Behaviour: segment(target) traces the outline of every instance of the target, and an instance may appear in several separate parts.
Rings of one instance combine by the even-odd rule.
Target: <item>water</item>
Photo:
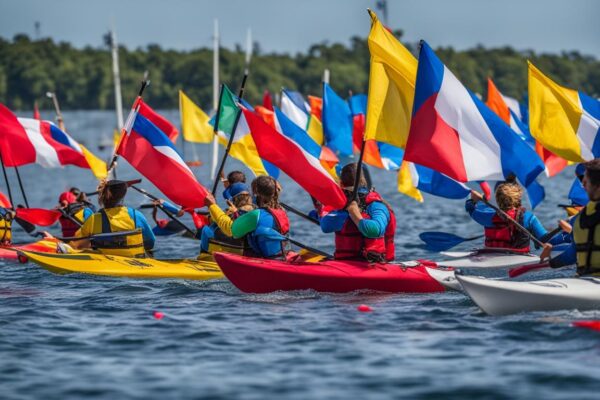
[[[457,293],[414,295],[394,295],[375,293],[323,294],[310,291],[261,295],[243,294],[225,280],[198,282],[171,280],[133,280],[79,275],[57,276],[31,264],[23,265],[2,261],[0,268],[0,395],[1,399],[141,398],[232,398],[253,399],[276,398],[343,398],[502,399],[525,398],[562,399],[598,399],[600,363],[600,333],[570,327],[572,320],[600,318],[600,312],[567,311],[496,317],[485,316],[467,297]],[[480,233],[480,228],[465,215],[462,202],[427,197],[423,205],[395,192],[395,174],[374,171],[375,186],[396,208],[399,222],[396,242],[399,260],[436,256],[418,247],[418,232],[437,229],[467,236]],[[91,191],[95,185],[88,171],[72,167],[54,171],[26,165],[21,171],[31,206],[52,207],[61,191],[72,185]],[[107,112],[64,113],[70,132],[95,150],[93,138],[111,132],[114,116]],[[535,211],[549,229],[564,213],[554,205],[564,201],[573,175],[571,169],[550,181],[543,179],[548,199]],[[295,238],[331,252],[333,240],[294,215],[290,217]],[[195,256],[198,242],[178,239],[158,239],[159,258]],[[310,201],[289,179],[283,179],[283,200],[308,211]],[[122,160],[118,176],[128,180],[138,176]],[[128,193],[128,203],[134,206],[146,201],[135,193]],[[553,277],[553,270],[522,277],[526,279]],[[208,148],[198,146],[197,153],[208,166]],[[372,313],[359,313],[355,307],[364,303],[375,309]],[[206,167],[195,169],[201,182],[208,182]],[[16,241],[27,241],[25,233],[15,228]],[[160,321],[152,316],[156,309],[166,314]],[[167,112],[168,117],[177,121],[177,112]],[[240,164],[229,160],[227,171]],[[142,186],[156,191],[148,182]]]

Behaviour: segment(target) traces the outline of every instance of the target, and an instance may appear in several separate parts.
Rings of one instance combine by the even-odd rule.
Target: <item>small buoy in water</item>
[[[156,310],[153,314],[154,318],[160,320],[165,316],[165,314],[161,312],[157,311]]]
[[[585,320],[581,321],[573,321],[572,326],[576,327],[580,327],[598,331],[600,331],[600,320]]]
[[[367,305],[364,304],[357,306],[357,310],[360,312],[371,312],[373,311],[371,307]]]

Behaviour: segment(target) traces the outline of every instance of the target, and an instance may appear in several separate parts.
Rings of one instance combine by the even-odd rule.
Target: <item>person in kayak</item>
[[[281,191],[281,186],[275,179],[269,176],[259,176],[252,181],[251,186],[257,208],[245,213],[234,220],[231,226],[231,232],[234,239],[246,239],[249,247],[244,251],[244,255],[267,258],[281,258],[285,259],[289,251],[289,242],[286,238],[289,232],[289,221],[286,213],[279,203],[279,195]]]
[[[11,208],[4,207],[0,207],[0,246],[10,246],[12,243],[12,222],[16,214],[16,212]]]
[[[166,236],[174,234],[181,233],[184,228],[173,220],[169,218],[158,218],[158,208],[161,206],[176,217],[180,217],[185,214],[185,210],[168,201],[163,199],[159,199],[152,202],[154,206],[152,214],[152,218],[156,225],[151,229],[155,236]]]
[[[201,242],[201,253],[205,253],[212,254],[217,251],[221,251],[239,254],[243,254],[249,252],[249,245],[246,238],[233,238],[232,227],[234,220],[247,213],[253,211],[255,207],[252,201],[250,190],[246,184],[241,182],[235,182],[227,187],[223,195],[226,199],[228,206],[228,210],[224,211],[218,206],[214,197],[212,194],[208,194],[205,200],[205,204],[208,208],[212,222],[208,225],[202,227],[198,232],[198,236]]]
[[[229,188],[233,185],[237,183],[241,183],[246,184],[246,177],[244,173],[237,170],[229,172],[226,179],[221,178],[221,180],[225,189],[223,192],[223,198],[226,200],[231,200],[232,196]]]
[[[389,204],[376,192],[368,189],[366,180],[362,173],[358,190],[358,201],[353,201],[343,210],[336,210],[328,213],[320,218],[320,225],[323,232],[328,233],[335,232],[335,246],[334,259],[347,259],[366,260],[370,262],[386,262],[393,261],[395,257],[394,239],[396,224],[395,214]],[[340,175],[340,184],[349,201],[353,195],[357,164],[353,163],[343,166]]]
[[[147,221],[142,213],[132,208],[123,205],[123,200],[127,191],[127,183],[119,180],[101,181],[98,190],[98,199],[101,209],[87,219],[75,235],[83,239],[71,242],[71,246],[76,249],[94,248],[105,254],[129,257],[144,257],[147,251],[151,251],[154,246],[155,238]]]
[[[589,275],[600,276],[600,210],[597,206],[600,199],[600,159],[596,158],[597,159],[584,163],[585,171],[582,182],[582,184],[590,200],[585,207],[574,219],[572,237],[573,241],[567,249],[555,257],[550,258],[552,248],[552,244],[546,244],[540,257],[542,260],[549,259],[549,263],[552,268],[558,268],[564,266],[575,264],[577,265],[577,274],[581,276]]]
[[[466,201],[465,208],[473,220],[485,227],[485,247],[500,248],[526,253],[530,251],[530,237],[519,229],[512,223],[504,218],[493,209],[482,202],[484,195],[472,189],[470,198]],[[496,202],[499,209],[503,211],[529,231],[532,235],[541,240],[548,232],[538,219],[531,211],[527,211],[522,205],[523,188],[513,179],[508,179],[496,186],[495,193]]]
[[[71,191],[60,193],[58,210],[62,214],[59,218],[59,223],[61,227],[63,237],[72,237],[83,224],[94,212],[85,204],[78,201],[76,195]]]

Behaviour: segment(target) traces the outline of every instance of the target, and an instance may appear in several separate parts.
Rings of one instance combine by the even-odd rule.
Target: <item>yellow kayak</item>
[[[61,274],[79,273],[109,276],[135,278],[170,278],[196,280],[203,280],[220,278],[224,276],[217,264],[210,256],[199,259],[181,259],[161,260],[150,258],[141,259],[90,253],[58,254],[24,251],[19,251],[27,259],[54,273]]]

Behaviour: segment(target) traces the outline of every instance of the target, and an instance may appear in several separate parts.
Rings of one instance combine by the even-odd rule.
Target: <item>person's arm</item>
[[[550,258],[550,266],[553,268],[559,268],[565,266],[572,265],[576,263],[576,248],[574,243],[571,243],[567,249],[561,253],[554,257]]]
[[[525,211],[523,218],[524,225],[530,233],[531,232],[538,240],[545,236],[548,232],[535,215],[529,211]]]
[[[210,216],[213,222],[215,222],[222,232],[226,235],[230,237],[232,236],[232,230],[231,228],[234,222],[232,218],[228,215],[216,204],[209,205]]]
[[[360,232],[367,238],[378,238],[384,236],[388,224],[390,220],[390,216],[389,211],[383,203],[378,202],[374,202],[367,207],[367,214],[369,214],[370,218],[362,218],[357,225]]]
[[[348,212],[344,210],[337,210],[328,213],[320,219],[320,226],[323,233],[328,233],[337,232],[341,230],[345,222],[349,216]]]
[[[92,234],[94,222],[94,216],[86,220],[80,228],[76,231],[74,235],[75,237],[86,238],[86,239],[77,240],[69,242],[70,246],[75,249],[82,249],[91,247],[91,242],[89,238]]]
[[[177,216],[181,216],[183,213],[181,207],[179,207],[172,203],[166,200],[163,200],[161,203],[164,208],[171,213]],[[180,213],[181,211],[181,215]]]
[[[249,233],[255,230],[258,225],[260,214],[260,210],[254,210],[244,214],[236,219],[233,223],[231,227],[232,237],[238,239],[243,237]]]
[[[133,212],[133,219],[135,223],[136,228],[141,228],[144,244],[144,248],[148,250],[153,248],[155,243],[155,236],[153,232],[144,215],[140,211],[136,210],[130,208],[129,210]]]

